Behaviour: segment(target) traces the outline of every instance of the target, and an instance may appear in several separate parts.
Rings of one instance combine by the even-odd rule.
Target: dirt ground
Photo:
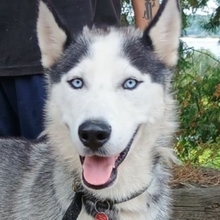
[[[186,165],[178,166],[174,166],[173,169],[173,178],[171,182],[171,187],[174,188],[198,187],[203,188],[213,186],[220,186],[220,170],[213,169],[201,167],[196,167],[190,164],[184,164]]]

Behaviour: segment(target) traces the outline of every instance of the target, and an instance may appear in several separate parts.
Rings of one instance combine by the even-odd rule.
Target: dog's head
[[[90,188],[100,189],[117,184],[117,179],[121,178],[122,189],[127,180],[128,173],[136,177],[129,187],[132,189],[132,184],[141,186],[150,181],[150,171],[153,165],[153,154],[157,154],[156,145],[165,145],[166,139],[172,134],[174,125],[172,117],[169,112],[172,107],[172,99],[168,93],[171,70],[177,63],[181,18],[178,0],[164,0],[156,16],[147,29],[143,32],[132,27],[124,27],[120,28],[110,27],[103,29],[90,28],[85,27],[80,35],[74,37],[68,31],[52,8],[43,1],[40,1],[37,29],[39,44],[42,56],[42,64],[48,70],[50,87],[47,114],[48,127],[52,132],[52,139],[57,140],[62,148],[67,148],[66,154],[70,157],[76,157],[79,172],[83,173],[82,178],[85,185]],[[138,170],[142,170],[139,175]]]

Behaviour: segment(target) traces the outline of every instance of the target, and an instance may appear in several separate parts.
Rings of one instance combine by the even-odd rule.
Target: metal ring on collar
[[[99,202],[101,204],[106,204],[107,206],[108,207],[104,210],[106,211],[110,210],[111,205],[110,204],[108,201],[103,201],[105,202],[101,201],[97,201],[99,200],[95,201],[95,210],[98,214],[98,212],[102,212],[103,211],[99,210],[98,209]],[[99,205],[99,207],[100,207],[100,206]]]

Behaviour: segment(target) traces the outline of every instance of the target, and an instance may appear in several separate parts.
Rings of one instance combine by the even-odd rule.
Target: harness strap
[[[82,201],[83,193],[81,192],[76,192],[72,201],[69,207],[65,213],[62,219],[63,220],[77,220],[78,217],[81,211],[82,207]]]

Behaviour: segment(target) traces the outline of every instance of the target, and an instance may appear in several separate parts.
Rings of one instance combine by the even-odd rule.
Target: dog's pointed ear
[[[70,35],[66,28],[51,4],[48,0],[40,0],[39,3],[39,10],[37,24],[37,29],[38,43],[40,48],[41,54],[41,61],[44,68],[50,68],[59,58],[62,54],[65,47],[69,41],[69,37]]]
[[[157,13],[148,28],[144,31],[143,40],[146,40],[150,38],[154,51],[162,62],[166,64],[168,67],[172,67],[176,65],[178,60],[178,55],[179,39],[181,31],[181,14],[179,2],[178,0],[164,0],[161,5]]]

